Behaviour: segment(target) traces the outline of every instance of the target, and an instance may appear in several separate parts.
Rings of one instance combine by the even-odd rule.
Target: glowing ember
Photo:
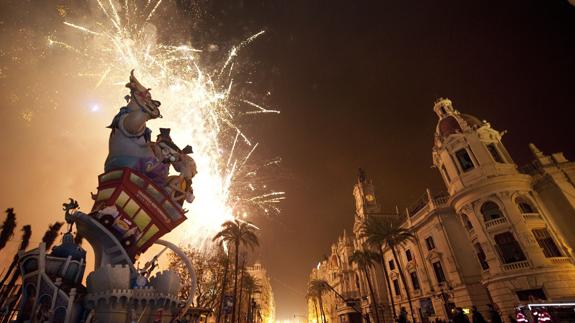
[[[238,116],[249,114],[279,113],[243,98],[235,98],[231,94],[233,84],[232,73],[236,57],[241,49],[264,33],[262,30],[231,49],[226,60],[213,76],[205,72],[199,62],[199,55],[203,52],[188,45],[170,46],[156,43],[156,29],[149,21],[163,1],[147,1],[145,8],[140,8],[131,0],[122,1],[122,5],[111,0],[106,3],[96,0],[105,19],[80,25],[68,21],[64,24],[92,40],[90,45],[77,46],[50,38],[48,44],[66,49],[83,56],[89,69],[81,74],[96,77],[96,87],[106,84],[113,84],[120,89],[124,83],[130,70],[135,68],[137,77],[152,88],[152,94],[162,102],[161,110],[164,118],[148,122],[151,127],[170,127],[175,142],[183,146],[187,144],[192,145],[199,173],[194,179],[193,187],[196,198],[193,204],[185,206],[189,208],[188,220],[177,229],[177,234],[183,242],[204,248],[224,222],[235,217],[246,218],[257,212],[268,214],[280,212],[277,205],[284,197],[284,193],[271,191],[260,180],[257,173],[264,168],[276,165],[280,160],[275,160],[254,168],[249,161],[258,144],[249,140],[235,122]],[[115,100],[105,105],[120,108]]]

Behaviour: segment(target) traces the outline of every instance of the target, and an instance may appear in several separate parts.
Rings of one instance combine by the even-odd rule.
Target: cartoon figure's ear
[[[194,153],[193,152],[192,146],[188,145],[187,146],[183,148],[181,152],[187,155],[188,154]]]

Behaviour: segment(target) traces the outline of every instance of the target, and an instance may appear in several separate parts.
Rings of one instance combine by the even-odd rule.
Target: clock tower
[[[360,168],[358,174],[357,182],[354,186],[353,193],[355,200],[355,205],[356,209],[355,216],[354,232],[358,235],[361,224],[369,214],[377,214],[381,213],[381,207],[376,198],[374,186],[371,180],[367,176],[366,172]]]

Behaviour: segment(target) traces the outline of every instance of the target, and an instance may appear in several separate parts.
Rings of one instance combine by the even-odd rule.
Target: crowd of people
[[[496,307],[491,304],[487,304],[488,310],[487,318],[478,310],[476,306],[472,306],[470,315],[466,314],[462,307],[456,307],[452,316],[448,321],[438,318],[433,321],[436,323],[503,323],[502,317]],[[515,315],[509,315],[508,319],[510,323],[524,323],[531,322],[536,323],[549,322],[553,322],[552,318],[546,310],[542,308],[540,309],[534,309],[526,314],[524,309],[518,308],[516,311]],[[406,309],[402,307],[396,321],[398,323],[408,323],[409,321]]]

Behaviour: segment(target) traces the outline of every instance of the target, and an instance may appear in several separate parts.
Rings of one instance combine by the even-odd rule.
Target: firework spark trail
[[[281,112],[278,110],[273,110],[267,109],[257,104],[247,100],[243,99],[241,101],[251,106],[255,107],[259,109],[259,111],[249,111],[245,113],[248,114],[267,113],[274,113],[278,114]]]
[[[89,30],[89,29],[82,26],[79,26],[72,23],[66,22],[63,23],[68,26],[79,30],[87,33],[99,36],[103,35],[101,33],[93,32],[95,31]]]
[[[263,30],[249,37],[238,45],[237,46],[233,46],[230,52],[226,61],[220,71],[220,76],[228,66],[231,62],[232,63],[234,58],[238,55],[239,50],[241,49],[252,42],[257,38],[265,33]]]
[[[149,22],[150,20],[153,16],[155,12],[159,6],[162,2],[162,0],[158,0],[156,4],[149,14],[145,21],[145,22]],[[149,5],[149,2],[148,3]]]
[[[202,51],[187,45],[172,46],[155,43],[155,29],[149,23],[163,0],[148,1],[144,9],[139,9],[135,2],[126,0],[119,7],[125,11],[121,17],[118,9],[111,0],[106,4],[101,0],[95,0],[107,21],[94,21],[86,26],[65,21],[66,26],[94,38],[94,44],[80,48],[50,39],[50,43],[75,52],[90,60],[83,75],[97,75],[96,87],[113,84],[124,84],[129,71],[134,68],[139,79],[152,88],[153,95],[161,100],[163,119],[149,121],[149,126],[172,128],[172,136],[178,145],[191,144],[194,148],[194,156],[198,169],[198,174],[194,179],[193,185],[196,199],[191,205],[184,205],[190,209],[187,221],[179,227],[180,237],[185,236],[185,242],[198,247],[206,247],[223,222],[256,210],[280,212],[275,204],[284,197],[284,192],[272,192],[259,181],[257,171],[260,167],[253,168],[249,162],[258,145],[252,142],[236,124],[237,116],[258,113],[280,113],[276,110],[270,110],[250,101],[232,96],[234,61],[241,49],[262,35],[264,31],[252,35],[231,49],[222,67],[214,69],[220,72],[213,76],[205,72],[198,62]],[[238,102],[243,102],[258,110],[245,112],[237,110]],[[142,14],[146,17],[143,25],[129,24],[142,18]],[[223,79],[221,73],[228,70]],[[116,105],[110,101],[108,106]]]

